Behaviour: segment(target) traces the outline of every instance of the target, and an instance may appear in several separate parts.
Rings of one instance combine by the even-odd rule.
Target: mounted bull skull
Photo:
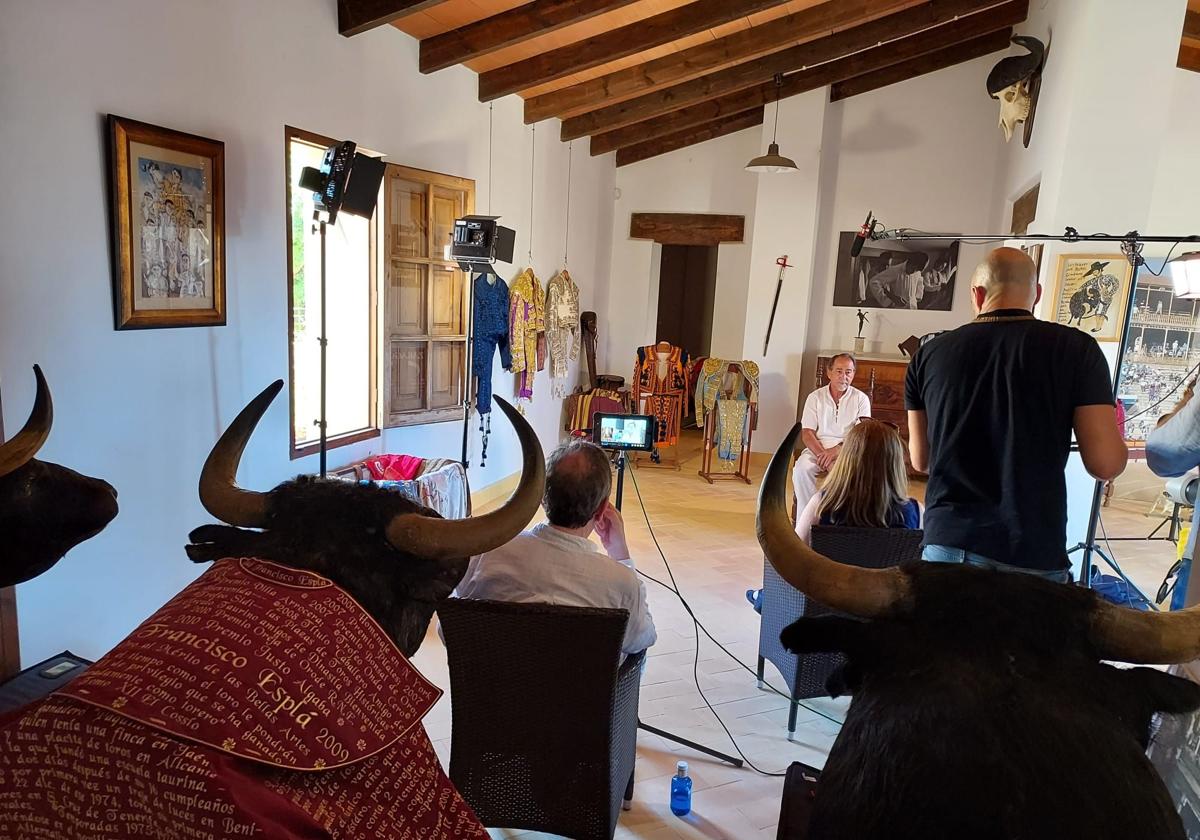
[[[1012,37],[1012,42],[1024,47],[1029,52],[1023,56],[1011,56],[1000,60],[989,74],[986,84],[989,95],[1000,102],[999,125],[1005,136],[1006,142],[1010,141],[1018,123],[1025,123],[1023,142],[1024,147],[1029,145],[1045,53],[1045,45],[1039,40],[1029,36],[1017,35]]]
[[[848,715],[822,772],[809,832],[810,840],[961,840],[1077,840],[1126,837],[1184,840],[1185,833],[1165,788],[1144,753],[1154,712],[1182,713],[1200,708],[1200,686],[1150,668],[1119,669],[1101,663],[1102,658],[1135,663],[1182,663],[1200,656],[1200,609],[1148,614],[1111,605],[1085,589],[1047,582],[1032,576],[926,563],[901,568],[867,569],[837,563],[813,551],[795,535],[785,510],[784,497],[790,458],[799,426],[781,444],[764,477],[758,508],[758,537],[768,559],[784,579],[813,599],[867,621],[838,617],[802,619],[783,631],[782,643],[796,653],[842,651],[849,660],[829,685],[854,695]]]
[[[203,468],[199,489],[201,501],[211,514],[234,527],[208,525],[193,530],[186,551],[194,562],[206,562],[229,556],[252,556],[320,574],[341,586],[389,633],[407,656],[418,649],[437,603],[449,595],[464,574],[470,558],[508,542],[528,525],[541,503],[545,469],[541,447],[532,429],[507,402],[498,401],[516,431],[524,456],[521,482],[507,504],[490,513],[464,520],[445,520],[434,512],[394,492],[372,486],[300,476],[265,493],[243,490],[236,485],[236,475],[242,452],[261,417],[284,384],[277,380],[246,406],[217,442]]]
[[[102,480],[85,476],[59,465],[38,460],[34,457],[48,438],[53,422],[52,400],[46,381],[39,367],[35,365],[36,393],[33,409],[24,427],[8,441],[0,444],[0,536],[5,548],[0,554],[0,588],[29,580],[48,570],[72,548],[100,532],[118,513],[116,490]]]

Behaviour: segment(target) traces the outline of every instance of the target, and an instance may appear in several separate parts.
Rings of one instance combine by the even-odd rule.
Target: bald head
[[[997,309],[1014,308],[1032,310],[1040,296],[1041,289],[1037,282],[1037,272],[1036,267],[1029,255],[1019,249],[1008,247],[1002,247],[991,251],[975,270],[972,280],[972,292],[977,310],[981,313]]]

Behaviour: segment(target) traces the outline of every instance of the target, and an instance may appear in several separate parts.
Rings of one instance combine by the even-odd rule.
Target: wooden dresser
[[[857,366],[853,386],[866,393],[871,403],[873,417],[896,424],[905,446],[905,459],[911,475],[917,475],[909,465],[907,416],[904,403],[904,385],[909,359],[899,355],[873,354],[856,354]],[[805,399],[810,391],[828,384],[825,372],[832,357],[844,351],[821,350],[816,360],[815,379],[811,388],[804,388],[802,384],[798,400],[798,422],[801,418]]]

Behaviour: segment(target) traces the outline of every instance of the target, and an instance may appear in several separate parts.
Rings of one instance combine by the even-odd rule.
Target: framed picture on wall
[[[959,241],[867,241],[857,258],[849,255],[856,232],[841,232],[839,240],[833,299],[833,306],[948,311],[952,308],[958,265]]]
[[[226,324],[224,200],[224,143],[109,114],[108,122],[114,263],[115,329],[203,326],[220,326]]]
[[[1118,254],[1063,254],[1059,256],[1050,303],[1053,321],[1080,329],[1102,342],[1118,341],[1127,310],[1130,291],[1131,267],[1124,255]]]

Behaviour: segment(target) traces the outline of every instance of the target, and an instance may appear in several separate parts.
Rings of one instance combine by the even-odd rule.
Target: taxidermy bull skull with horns
[[[1018,123],[1025,123],[1023,146],[1028,147],[1031,134],[1034,113],[1046,49],[1042,41],[1029,36],[1017,35],[1012,37],[1012,42],[1024,47],[1028,52],[1025,56],[1010,56],[1000,60],[989,74],[986,84],[989,95],[1000,102],[999,125],[1005,136],[1006,142],[1010,141]]]

